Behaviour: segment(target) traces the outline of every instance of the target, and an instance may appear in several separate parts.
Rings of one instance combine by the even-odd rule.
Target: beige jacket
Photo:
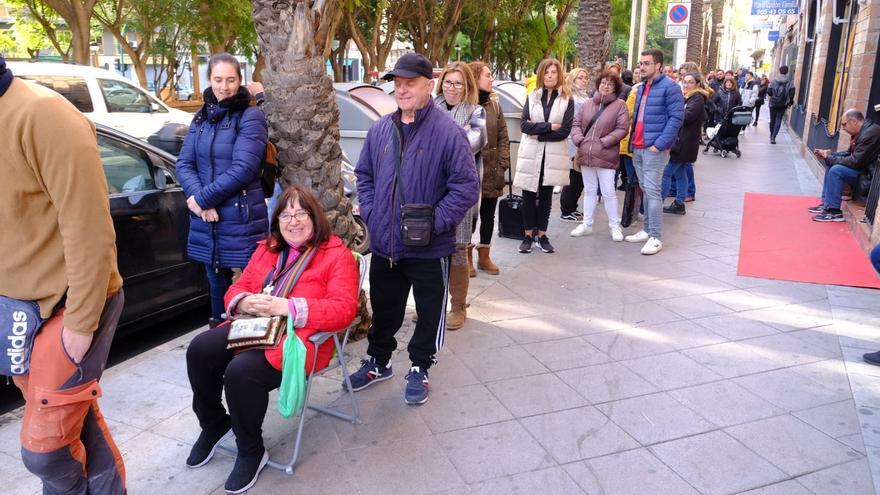
[[[539,141],[538,136],[523,133],[518,152],[518,157],[514,185],[528,191],[537,191],[541,172],[542,158],[544,166],[543,186],[568,185],[569,181],[570,157],[567,136],[559,141]],[[545,121],[541,97],[543,89],[539,89],[529,95],[526,103],[529,109],[529,117],[532,122],[542,123],[547,122],[551,123],[562,124],[570,99],[560,94],[552,104],[549,120]]]

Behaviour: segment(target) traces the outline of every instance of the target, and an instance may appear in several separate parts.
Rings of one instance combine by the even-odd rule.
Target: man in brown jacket
[[[0,241],[0,295],[20,301],[36,301],[45,321],[34,342],[29,373],[13,376],[26,401],[21,433],[22,459],[27,469],[42,479],[45,494],[125,494],[125,477],[122,459],[96,403],[102,392],[98,384],[123,305],[122,282],[116,266],[115,234],[107,199],[108,191],[97,145],[94,125],[57,93],[14,78],[0,56],[0,149],[4,152],[0,165],[0,224],[4,229]]]

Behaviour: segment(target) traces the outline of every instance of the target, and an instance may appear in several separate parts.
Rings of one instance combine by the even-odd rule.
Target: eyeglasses
[[[614,82],[611,81],[607,79],[603,79],[599,84],[601,86],[614,86]]]
[[[298,221],[302,222],[310,218],[310,213],[306,210],[299,210],[292,214],[285,212],[279,215],[278,220],[282,223],[287,223],[291,222],[294,218]]]
[[[656,62],[650,61],[640,61],[639,60],[638,65],[642,66],[646,66],[658,64]]]
[[[464,87],[464,83],[460,82],[455,82],[447,80],[446,79],[443,83],[443,87],[448,89],[449,88],[461,89]]]

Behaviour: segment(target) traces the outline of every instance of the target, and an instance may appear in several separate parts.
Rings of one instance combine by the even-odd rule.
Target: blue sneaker
[[[423,404],[428,400],[429,386],[428,374],[427,370],[423,370],[417,366],[412,366],[409,372],[406,376],[407,383],[404,396],[406,404]]]
[[[350,375],[350,379],[353,391],[359,391],[375,383],[390,379],[393,375],[393,371],[391,365],[385,366],[380,366],[372,356],[369,360],[363,359],[361,361],[362,367],[354,373]],[[345,382],[342,386],[345,387]]]

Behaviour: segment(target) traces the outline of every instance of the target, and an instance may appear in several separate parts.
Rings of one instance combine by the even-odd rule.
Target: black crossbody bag
[[[430,245],[434,236],[434,222],[435,208],[433,204],[411,203],[406,202],[402,180],[402,151],[400,130],[395,123],[392,139],[396,162],[396,175],[395,179],[396,189],[401,207],[401,234],[403,245],[411,247],[425,247]]]

